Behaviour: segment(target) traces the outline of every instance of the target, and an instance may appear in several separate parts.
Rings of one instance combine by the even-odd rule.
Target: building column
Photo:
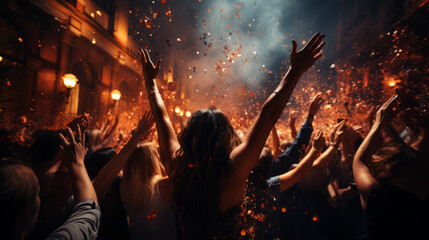
[[[67,73],[71,72],[71,64],[70,60],[71,60],[72,47],[75,37],[70,31],[66,30],[62,30],[60,34],[60,39],[59,43],[58,52],[57,64],[55,85],[54,90],[54,94],[52,108],[52,112],[51,116],[55,119],[59,114],[65,105],[65,100],[62,92],[67,91],[63,83],[62,76]]]
[[[38,72],[43,62],[39,59],[31,56],[27,56],[25,60],[24,83],[21,102],[22,108],[22,112],[23,114],[27,113],[31,113],[34,109],[35,105],[35,101],[32,101],[36,98],[37,90],[37,84]]]
[[[114,60],[112,64],[111,75],[110,87],[109,94],[110,94],[112,90],[117,89],[118,89],[119,85],[119,79],[118,79],[120,75],[119,76],[120,65],[115,61]],[[109,95],[109,104],[110,106],[112,102],[113,104],[113,101]]]

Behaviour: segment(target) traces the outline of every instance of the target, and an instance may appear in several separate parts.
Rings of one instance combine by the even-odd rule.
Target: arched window
[[[77,98],[77,104],[76,109],[74,113],[79,115],[85,112],[94,112],[94,104],[95,84],[96,76],[95,76],[91,66],[87,61],[82,59],[73,65],[72,72],[78,80],[78,93],[73,97]]]

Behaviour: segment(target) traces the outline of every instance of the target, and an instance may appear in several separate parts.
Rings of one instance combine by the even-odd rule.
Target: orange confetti
[[[244,230],[245,229],[241,230],[241,235],[244,236],[246,235],[246,231]]]
[[[228,30],[230,27],[229,23],[227,26]]]
[[[320,217],[316,215],[314,215],[312,219],[314,222],[319,222],[320,221]]]
[[[286,208],[283,207],[281,210],[284,214],[286,212]]]

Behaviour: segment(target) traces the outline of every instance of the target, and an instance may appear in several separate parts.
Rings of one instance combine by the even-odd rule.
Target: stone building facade
[[[0,2],[0,120],[4,126],[20,122],[32,121],[39,126],[50,126],[88,111],[96,119],[103,118],[110,110],[114,102],[111,98],[111,91],[118,89],[121,93],[121,99],[116,103],[119,107],[138,102],[145,98],[142,94],[143,85],[140,70],[137,44],[128,37],[128,1],[118,0],[6,0]],[[78,80],[77,85],[68,92],[63,82],[63,76],[69,73],[75,75]]]

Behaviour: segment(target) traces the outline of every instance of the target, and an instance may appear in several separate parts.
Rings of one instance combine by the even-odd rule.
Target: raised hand
[[[297,51],[297,44],[295,40],[292,40],[293,48],[290,56],[291,68],[297,71],[301,74],[308,70],[322,55],[322,50],[325,44],[325,42],[321,43],[324,37],[322,34],[316,33],[306,45],[299,51]]]
[[[313,143],[312,145],[317,151],[321,151],[323,147],[325,144],[325,138],[323,136],[323,132],[322,132],[319,130],[318,129],[313,139]]]
[[[141,48],[139,53],[141,56],[142,70],[142,74],[143,76],[145,81],[149,81],[154,79],[156,78],[160,68],[161,60],[158,60],[155,65],[153,63],[150,57],[149,53],[145,48],[143,51]]]
[[[290,113],[290,122],[296,123],[295,122],[297,118],[297,112],[293,111]]]
[[[317,114],[318,110],[319,110],[321,105],[324,101],[324,99],[322,98],[320,93],[316,95],[311,102],[309,107],[309,111],[308,114],[313,116]]]
[[[86,152],[85,145],[85,135],[80,133],[82,132],[81,131],[79,125],[77,125],[76,138],[72,131],[70,127],[67,130],[68,141],[60,132],[59,135],[63,152],[66,164],[73,164],[81,166],[83,166]]]
[[[374,125],[376,125],[380,127],[383,127],[390,123],[393,118],[395,117],[398,112],[394,110],[394,107],[398,98],[398,95],[394,95],[380,107],[376,114],[376,117]]]
[[[77,127],[79,126],[81,131],[84,132],[87,128],[89,124],[91,119],[89,113],[83,113],[83,114],[72,120],[68,125],[69,128],[71,128],[71,130],[75,132],[77,131]]]
[[[336,146],[337,146],[341,143],[343,134],[345,130],[345,122],[344,120],[337,124],[336,124],[330,135],[330,137],[331,145]]]
[[[141,135],[142,137],[149,133],[154,123],[154,119],[152,113],[149,111],[145,111],[141,119],[138,124],[135,134]]]

